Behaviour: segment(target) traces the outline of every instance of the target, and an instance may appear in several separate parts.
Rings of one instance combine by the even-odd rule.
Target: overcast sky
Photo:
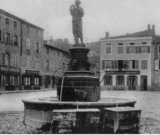
[[[83,28],[84,38],[85,42],[97,41],[105,36],[105,32],[108,31],[110,34],[110,36],[116,36],[139,31],[146,30],[147,28],[147,24],[155,25],[156,30],[156,34],[160,34],[160,0],[81,0],[82,4],[81,5],[85,12],[83,19]],[[53,36],[53,39],[62,38],[68,38],[70,42],[73,42],[72,27],[72,21],[71,23],[72,18],[70,14],[69,9],[70,5],[74,4],[75,0],[0,0],[0,8],[9,12],[19,17],[28,21],[45,29],[45,33],[49,36]]]

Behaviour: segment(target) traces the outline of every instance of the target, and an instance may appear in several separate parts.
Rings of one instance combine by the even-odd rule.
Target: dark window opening
[[[135,45],[135,43],[130,43],[130,45]]]
[[[6,18],[6,24],[9,24],[9,20],[10,19]]]
[[[123,69],[123,60],[118,60],[118,69]]]

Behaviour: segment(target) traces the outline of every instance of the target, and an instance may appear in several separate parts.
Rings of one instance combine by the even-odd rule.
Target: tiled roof
[[[106,38],[99,39],[102,40],[109,39],[122,38],[136,37],[149,37],[153,35],[153,31],[151,30],[147,30],[138,32],[130,34],[129,34],[118,36]]]

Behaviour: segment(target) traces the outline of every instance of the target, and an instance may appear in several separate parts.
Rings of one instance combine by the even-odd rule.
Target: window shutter
[[[3,65],[5,65],[5,54],[3,52]]]
[[[137,70],[139,66],[137,65],[139,64],[137,59],[135,62],[135,67]]]
[[[150,45],[148,48],[148,53],[150,53]]]
[[[25,80],[24,81],[25,78],[23,73],[22,78],[22,86],[24,86],[25,82],[24,84]]]
[[[39,77],[40,81],[39,79],[40,83],[39,81],[41,87],[42,85],[42,76]]]
[[[17,37],[18,39],[18,46],[21,46],[21,37]]]
[[[104,70],[105,66],[105,60],[102,60],[102,67]]]
[[[135,85],[136,87],[138,85],[137,80],[138,82],[138,77],[136,75],[135,77]]]
[[[11,42],[10,40],[11,45],[14,45],[14,37],[11,33],[10,37],[11,35]]]
[[[5,37],[5,32],[3,30],[3,41],[5,44],[6,39],[5,41],[6,38]]]
[[[129,54],[129,47],[127,47],[127,54]]]
[[[127,76],[127,86],[129,86],[129,76]]]

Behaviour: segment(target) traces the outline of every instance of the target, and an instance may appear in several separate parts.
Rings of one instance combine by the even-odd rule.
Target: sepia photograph
[[[0,98],[0,134],[160,134],[160,11],[160,0],[0,0]]]

